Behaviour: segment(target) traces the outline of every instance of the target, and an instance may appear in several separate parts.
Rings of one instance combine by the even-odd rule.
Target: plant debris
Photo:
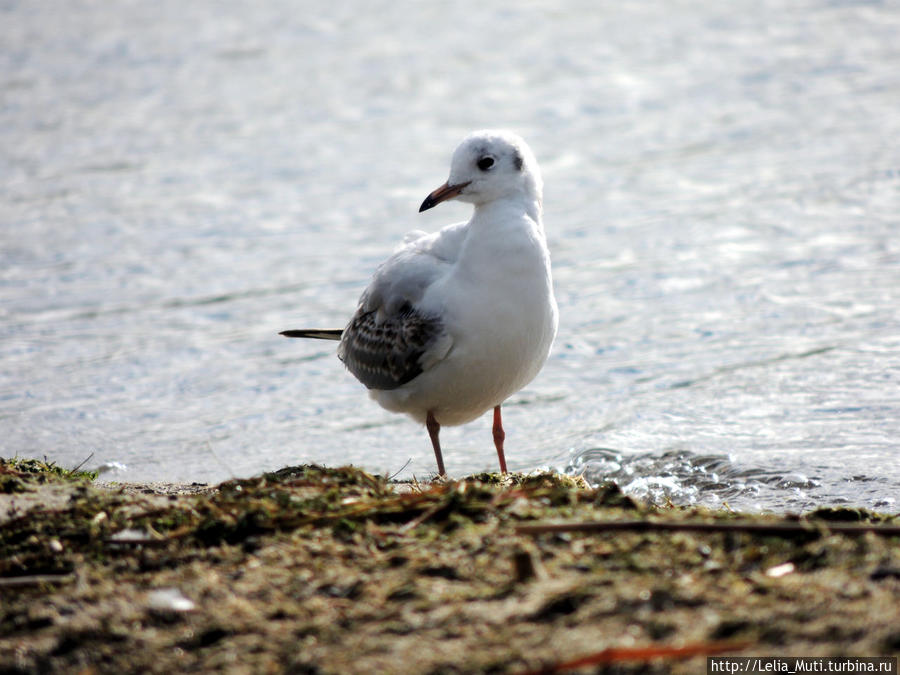
[[[855,509],[835,509],[787,518],[639,504],[611,484],[591,488],[580,479],[555,475],[483,475],[432,484],[395,484],[352,467],[301,466],[181,492],[98,485],[53,470],[25,471],[22,460],[0,460],[0,481],[11,475],[23,489],[4,491],[0,527],[0,672],[169,672],[200,671],[340,673],[483,673],[567,672],[613,665],[680,674],[704,670],[706,654],[777,655],[892,654],[900,648],[900,543],[898,519]]]
[[[53,480],[65,479],[78,482],[95,480],[98,476],[97,472],[89,471],[80,471],[80,467],[72,470],[65,469],[52,462],[43,461],[35,459],[24,459],[16,457],[11,459],[0,459],[0,493],[8,494],[28,491],[35,484],[43,484]]]

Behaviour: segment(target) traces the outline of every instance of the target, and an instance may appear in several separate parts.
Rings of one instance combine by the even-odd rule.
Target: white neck
[[[475,209],[472,218],[472,223],[489,222],[493,219],[520,214],[526,214],[543,232],[542,223],[542,207],[540,199],[529,198],[521,194],[516,194],[509,197],[494,199],[489,202],[475,205]]]

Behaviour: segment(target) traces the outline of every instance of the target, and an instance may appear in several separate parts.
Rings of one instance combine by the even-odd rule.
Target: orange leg
[[[493,423],[493,435],[495,447],[497,451],[501,473],[507,473],[507,469],[504,452],[504,447],[505,433],[502,427],[501,412],[501,406],[499,405],[494,408]]]
[[[426,418],[426,426],[433,446],[438,468],[438,472],[441,477],[446,476],[440,445],[439,438],[440,425],[436,420],[431,412],[429,411]]]

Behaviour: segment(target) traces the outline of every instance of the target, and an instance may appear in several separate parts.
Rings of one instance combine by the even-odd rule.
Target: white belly
[[[436,287],[435,292],[448,301],[443,308],[446,324],[454,344],[445,358],[399,389],[384,391],[372,390],[369,395],[387,410],[406,413],[423,423],[429,410],[441,425],[448,426],[463,424],[476,418],[504,401],[534,378],[545,362],[556,333],[557,311],[548,273],[542,266],[526,274],[511,275],[515,288],[510,288],[502,276],[488,286],[479,279],[464,275],[462,279],[448,277],[447,288]]]

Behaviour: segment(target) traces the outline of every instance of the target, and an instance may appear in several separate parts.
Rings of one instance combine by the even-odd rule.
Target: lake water
[[[550,467],[618,481],[631,493],[658,500],[783,511],[846,503],[897,512],[900,478],[900,10],[893,2],[529,2],[504,10],[487,3],[358,3],[78,1],[66,3],[0,2],[0,454],[46,457],[67,466],[125,465],[105,475],[113,480],[217,481],[298,463],[354,464],[398,477],[430,477],[435,461],[424,429],[378,408],[334,356],[334,344],[284,340],[276,332],[287,327],[343,327],[371,273],[407,231],[467,219],[468,206],[451,203],[418,215],[420,200],[446,179],[452,148],[472,128],[509,127],[527,138],[544,169],[546,222],[561,316],[559,336],[543,373],[504,407],[510,469]],[[489,417],[442,433],[450,475],[496,468]]]

